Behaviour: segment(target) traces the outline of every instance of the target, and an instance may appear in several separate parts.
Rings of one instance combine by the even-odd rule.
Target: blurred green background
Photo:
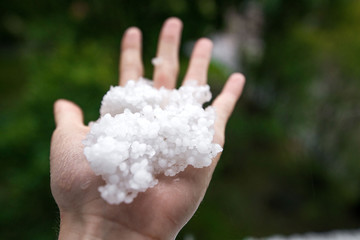
[[[56,239],[60,217],[49,188],[49,146],[54,125],[51,106],[58,97],[74,101],[83,108],[86,122],[97,119],[101,98],[110,86],[117,84],[119,44],[123,33],[127,27],[135,25],[142,29],[144,42],[143,52],[147,78],[152,78],[151,58],[155,55],[158,34],[163,21],[170,16],[177,16],[184,21],[183,44],[181,50],[181,77],[186,69],[191,42],[202,36],[212,37],[215,43],[214,60],[210,65],[209,79],[214,95],[218,94],[224,82],[232,71],[241,71],[248,77],[245,91],[228,125],[225,150],[203,203],[195,215],[179,234],[178,239],[241,239],[246,236],[265,236],[277,233],[286,234],[300,232],[358,228],[360,223],[360,78],[360,0],[300,0],[296,1],[276,0],[197,0],[155,1],[96,0],[88,1],[17,0],[0,2],[0,154],[1,158],[0,179],[0,239]]]

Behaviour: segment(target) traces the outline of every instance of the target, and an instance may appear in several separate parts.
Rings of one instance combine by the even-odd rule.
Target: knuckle
[[[178,74],[179,70],[179,62],[176,60],[165,60],[161,70],[164,72],[168,73],[168,75],[174,75]]]

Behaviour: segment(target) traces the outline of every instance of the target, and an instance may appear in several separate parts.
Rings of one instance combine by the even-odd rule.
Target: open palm
[[[56,129],[53,134],[51,146],[51,187],[53,195],[60,209],[61,222],[59,239],[174,239],[177,233],[192,216],[203,198],[220,155],[216,157],[211,166],[200,169],[189,167],[174,177],[158,176],[159,182],[156,186],[138,195],[131,204],[110,205],[102,199],[97,189],[104,184],[103,180],[92,172],[84,155],[82,142],[90,128],[84,125],[81,109],[73,103],[65,100],[58,100],[54,107]],[[181,21],[176,18],[170,18],[164,23],[159,40],[157,55],[161,63],[155,66],[153,78],[155,87],[175,88],[179,65],[178,54],[182,25]],[[224,133],[226,123],[242,91],[244,83],[244,78],[239,72],[230,76],[220,95],[214,100],[213,105],[216,110],[215,133],[214,142],[224,145]],[[141,58],[141,33],[138,28],[132,27],[125,32],[122,43],[119,84],[124,85],[128,79],[137,79],[143,75],[143,66]],[[207,39],[199,39],[195,45],[184,81],[196,79],[200,84],[206,84],[208,66],[211,58],[212,42]]]

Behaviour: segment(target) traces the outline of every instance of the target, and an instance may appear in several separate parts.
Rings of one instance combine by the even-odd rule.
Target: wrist
[[[120,239],[139,240],[149,240],[153,238],[145,236],[137,232],[127,228],[121,224],[105,219],[101,217],[89,215],[83,215],[79,213],[60,213],[61,222],[60,223],[59,240],[116,240]]]

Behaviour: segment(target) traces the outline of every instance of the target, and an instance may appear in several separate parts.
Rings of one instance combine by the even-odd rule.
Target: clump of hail
[[[100,112],[101,116],[96,122],[92,123],[90,131],[83,142],[85,146],[84,153],[96,175],[101,175],[107,185],[99,187],[102,198],[111,204],[131,203],[139,192],[143,192],[157,184],[157,175],[173,176],[182,171],[189,165],[198,168],[209,166],[214,158],[222,149],[220,145],[212,143],[214,132],[215,111],[212,107],[202,108],[203,104],[211,99],[210,89],[208,85],[197,85],[195,81],[189,81],[177,90],[171,90],[164,88],[157,89],[152,86],[151,81],[141,79],[137,81],[129,80],[125,87],[112,87],[103,98]]]

